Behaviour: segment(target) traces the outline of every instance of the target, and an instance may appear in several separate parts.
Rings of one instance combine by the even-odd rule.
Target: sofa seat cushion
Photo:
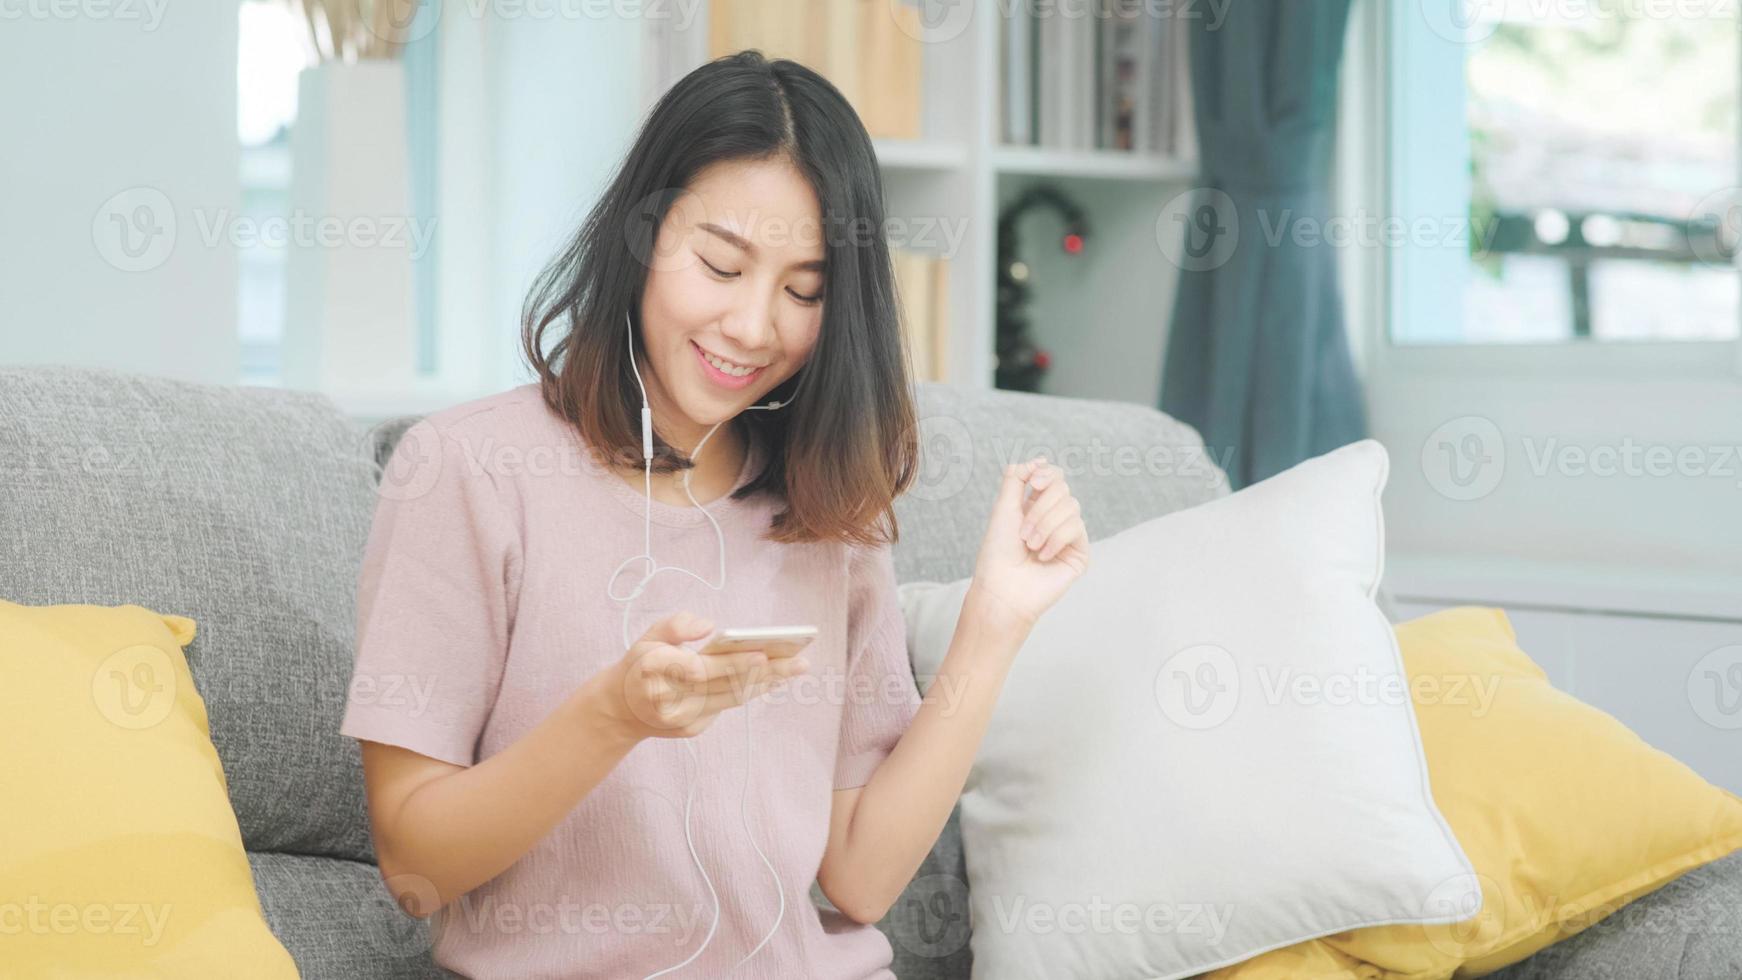
[[[398,908],[384,885],[376,865],[350,860],[304,855],[250,853],[249,860],[267,922],[295,960],[303,980],[434,980],[456,976],[433,964],[429,920],[413,918]]]

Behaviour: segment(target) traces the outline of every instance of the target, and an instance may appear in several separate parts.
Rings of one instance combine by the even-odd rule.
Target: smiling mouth
[[[731,361],[721,358],[697,344],[695,344],[703,359],[724,374],[734,378],[746,378],[759,372],[765,366],[753,366]]]

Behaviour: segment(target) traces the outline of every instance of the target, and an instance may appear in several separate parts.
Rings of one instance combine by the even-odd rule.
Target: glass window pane
[[[1474,343],[1537,342],[1588,337],[1600,340],[1722,340],[1738,336],[1738,288],[1732,257],[1736,227],[1737,144],[1738,24],[1730,5],[1658,5],[1596,1],[1579,4],[1504,3],[1476,5],[1495,17],[1465,57],[1473,225],[1486,231],[1472,256],[1462,340]]]

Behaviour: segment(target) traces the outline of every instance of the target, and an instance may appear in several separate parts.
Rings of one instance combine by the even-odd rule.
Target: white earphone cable
[[[629,334],[629,358],[642,399],[641,419],[646,503],[644,518],[644,553],[621,561],[606,584],[608,597],[623,604],[622,634],[625,651],[631,646],[628,626],[632,604],[653,577],[661,571],[680,571],[716,591],[723,589],[726,582],[724,534],[712,513],[697,502],[689,484],[693,466],[683,472],[683,487],[694,508],[701,511],[713,527],[718,541],[719,569],[718,584],[712,583],[686,568],[658,565],[651,552],[651,492],[652,418],[644,383],[636,366],[633,324],[626,310],[625,321]],[[689,819],[694,799],[696,775],[701,764],[692,738],[682,740],[693,768],[686,766],[685,834],[693,862],[701,874],[714,906],[713,920],[702,944],[683,961],[647,976],[647,980],[675,971],[693,961],[709,945],[720,919],[720,899],[697,853]],[[777,872],[749,829],[746,805],[752,758],[751,702],[744,702],[746,766],[740,794],[740,816],[745,835],[775,882],[780,904],[776,919],[761,941],[731,969],[739,968],[767,944],[783,920],[785,907],[784,892]],[[626,596],[618,596],[612,587],[624,567],[635,560],[645,562],[647,572]],[[745,408],[749,410],[776,410],[791,403],[791,398]],[[714,425],[690,453],[692,465],[700,450],[723,421]]]

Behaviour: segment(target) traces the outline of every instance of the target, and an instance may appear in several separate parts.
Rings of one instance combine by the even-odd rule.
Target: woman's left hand
[[[972,585],[996,600],[996,605],[1008,611],[1028,628],[1088,569],[1089,543],[1080,508],[1059,467],[1038,457],[1025,462],[1007,465],[976,562]],[[1030,496],[1023,491],[1030,486],[1036,492]]]

